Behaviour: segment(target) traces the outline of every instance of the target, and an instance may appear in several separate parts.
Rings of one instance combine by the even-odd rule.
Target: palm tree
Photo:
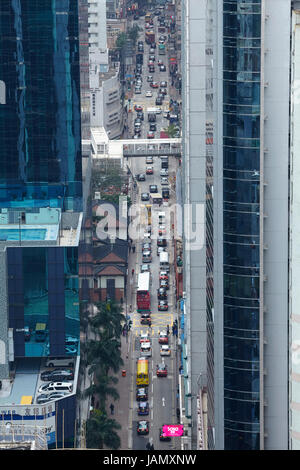
[[[100,335],[99,340],[88,340],[87,362],[92,366],[89,371],[90,374],[100,366],[107,374],[110,368],[116,373],[119,369],[122,364],[123,366],[123,361],[121,357],[121,345],[120,340],[113,338],[105,332]]]
[[[121,311],[121,306],[113,302],[102,302],[97,304],[98,313],[90,319],[90,323],[94,331],[99,328],[103,331],[104,328],[110,336],[114,337],[120,337],[122,330],[123,326],[121,324],[125,322],[125,318]]]
[[[120,438],[114,430],[121,429],[121,425],[113,419],[109,419],[105,411],[99,410],[94,410],[87,421],[86,426],[86,436],[87,448],[96,449],[103,449],[104,445],[111,449],[118,449],[121,443]]]
[[[116,384],[118,382],[118,378],[105,375],[100,373],[95,375],[94,383],[89,386],[83,393],[85,397],[94,395],[99,397],[100,403],[100,409],[105,411],[105,403],[108,396],[112,397],[115,401],[120,399],[119,394],[115,387],[112,386],[112,384]]]
[[[177,132],[177,129],[175,125],[174,124],[170,124],[167,128],[164,129],[166,133],[167,133],[169,138],[174,138]]]

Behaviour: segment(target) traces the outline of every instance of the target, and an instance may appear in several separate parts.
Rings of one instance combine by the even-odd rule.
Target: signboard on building
[[[172,425],[172,424],[170,425],[164,425],[163,428],[163,435],[167,437],[179,437],[183,435],[184,430],[184,426],[180,424]]]

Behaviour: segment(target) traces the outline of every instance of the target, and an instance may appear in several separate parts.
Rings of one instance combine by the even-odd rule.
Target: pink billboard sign
[[[163,436],[166,437],[179,437],[183,435],[184,429],[184,427],[185,426],[176,424],[177,425],[164,425],[162,429],[163,431]]]

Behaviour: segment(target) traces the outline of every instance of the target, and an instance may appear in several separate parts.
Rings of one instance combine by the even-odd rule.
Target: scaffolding
[[[20,425],[9,423],[4,424],[0,424],[0,450],[47,450],[48,448],[45,426],[40,426]]]

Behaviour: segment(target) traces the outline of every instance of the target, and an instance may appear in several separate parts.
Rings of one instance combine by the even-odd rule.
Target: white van
[[[150,342],[144,342],[146,343],[141,343],[140,348],[140,352],[142,356],[147,357],[151,357],[152,355],[152,351]]]
[[[169,256],[167,252],[161,252],[160,255],[160,268],[161,270],[169,272],[170,268],[169,267]]]
[[[52,368],[53,367],[73,367],[75,359],[69,358],[57,358],[54,357],[47,359],[45,366],[46,367]]]

